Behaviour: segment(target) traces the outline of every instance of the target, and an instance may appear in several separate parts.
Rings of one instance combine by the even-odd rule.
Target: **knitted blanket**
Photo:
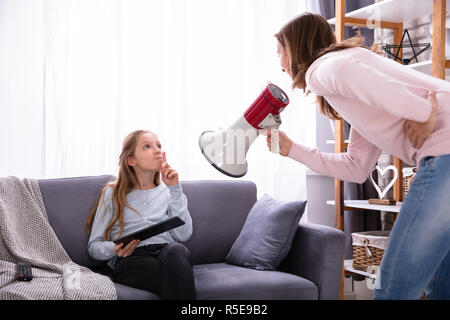
[[[10,299],[35,299],[64,300],[117,299],[115,287],[112,281],[106,276],[95,273],[89,269],[74,263],[70,258],[62,246],[48,221],[42,197],[37,180],[24,178],[8,177],[0,179],[0,300]],[[17,281],[17,262],[31,263],[33,278],[30,282]]]

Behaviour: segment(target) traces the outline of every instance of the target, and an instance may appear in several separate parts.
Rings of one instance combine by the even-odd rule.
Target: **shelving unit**
[[[408,65],[408,67],[424,73],[430,75],[432,75],[432,70],[433,64],[431,60],[427,60],[429,61],[425,61]],[[447,62],[448,61],[450,60],[450,57],[446,57],[446,61],[445,79],[446,81],[450,81],[450,63]]]
[[[392,23],[396,24],[422,17],[434,13],[433,8],[433,0],[385,0],[345,14],[345,19],[346,25],[352,25],[352,22],[359,26],[367,26],[368,21],[370,25],[378,25],[382,28],[392,29]],[[446,16],[449,12],[450,8],[450,0],[446,0]],[[327,20],[331,24],[336,24],[336,18]],[[376,18],[376,22],[372,21]]]
[[[326,143],[329,144],[335,144],[335,140],[327,140]],[[349,140],[344,140],[344,144],[347,146],[349,142]]]
[[[335,0],[336,17],[327,21],[335,26],[335,33],[338,42],[344,41],[345,26],[356,26],[370,28],[376,28],[393,29],[394,44],[400,44],[404,29],[404,22],[432,14],[433,18],[432,61],[428,61],[410,65],[409,67],[441,79],[450,78],[450,70],[445,70],[450,67],[450,61],[446,59],[445,53],[446,27],[450,27],[450,19],[446,19],[450,5],[450,0],[386,0],[345,14],[345,0]],[[403,198],[403,164],[401,160],[394,157],[394,165],[398,169],[399,175],[394,187],[393,196],[397,202],[397,206],[386,206],[374,205],[362,200],[344,200],[344,182],[335,178],[335,200],[326,203],[335,206],[335,227],[344,231],[344,211],[353,210],[375,210],[395,212],[396,214],[400,211]],[[335,153],[344,153],[348,143],[344,139],[344,120],[337,120],[335,124]],[[341,300],[344,296],[344,272],[361,274],[370,278],[375,278],[372,274],[353,269],[351,260],[344,260],[341,286]],[[402,49],[398,57],[402,57]]]
[[[376,279],[376,275],[371,273],[360,270],[354,269],[353,266],[353,260],[349,259],[351,260],[344,260],[344,269],[350,272],[365,276],[365,277],[373,279]]]
[[[347,211],[373,210],[378,211],[384,211],[388,212],[399,213],[402,205],[402,202],[397,202],[396,205],[383,205],[369,204],[368,200],[344,200],[344,210]],[[327,201],[327,204],[331,205],[335,205],[335,201]]]

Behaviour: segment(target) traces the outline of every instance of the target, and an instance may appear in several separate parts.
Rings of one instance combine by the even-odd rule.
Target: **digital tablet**
[[[185,224],[185,222],[178,217],[172,217],[166,220],[150,226],[137,231],[117,239],[112,241],[117,244],[120,243],[124,243],[124,246],[133,240],[141,240],[141,241],[162,233],[170,230]]]

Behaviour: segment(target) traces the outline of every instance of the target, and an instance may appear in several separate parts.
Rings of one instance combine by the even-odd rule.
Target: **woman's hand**
[[[288,137],[283,131],[277,130],[272,131],[272,130],[268,128],[266,132],[262,131],[262,134],[266,136],[267,145],[270,151],[272,151],[272,146],[273,140],[278,141],[279,149],[279,154],[286,157],[289,153],[292,147],[293,143],[294,142],[290,139]]]
[[[131,255],[134,251],[138,244],[139,244],[140,240],[132,240],[132,241],[128,243],[124,248],[123,246],[124,244],[123,243],[115,244],[114,247],[114,254],[118,255],[120,257],[127,257]]]
[[[178,172],[172,168],[170,166],[167,162],[166,158],[166,154],[167,153],[163,152],[163,160],[160,171],[163,182],[168,186],[170,186],[175,185],[179,183]]]
[[[421,122],[417,122],[410,120],[406,120],[404,124],[404,129],[406,133],[408,138],[412,144],[414,148],[419,149],[422,147],[424,141],[427,139],[434,129],[437,121],[437,114],[436,97],[435,92],[430,92],[430,99],[432,106],[432,110],[428,120],[422,123]]]

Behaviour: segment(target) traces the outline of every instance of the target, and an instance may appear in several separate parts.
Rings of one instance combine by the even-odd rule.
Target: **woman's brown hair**
[[[115,211],[114,216],[105,229],[104,234],[105,240],[110,241],[109,233],[118,220],[120,228],[119,235],[122,235],[124,227],[124,211],[125,205],[135,212],[137,211],[127,205],[126,196],[138,183],[137,177],[133,167],[128,165],[128,158],[134,155],[136,149],[138,136],[147,133],[153,134],[149,131],[145,130],[137,130],[127,135],[123,142],[122,149],[119,159],[119,172],[115,180],[106,184],[90,213],[86,223],[86,231],[90,234],[93,223],[101,198],[104,202],[104,195],[106,190],[111,187],[113,191],[112,198],[114,203]],[[160,178],[160,173],[159,171],[155,174],[153,183],[157,186],[161,183]]]
[[[334,30],[322,15],[306,12],[284,25],[281,29],[275,36],[287,54],[289,63],[290,73],[293,79],[292,87],[306,90],[306,85],[305,76],[308,69],[314,61],[327,53],[355,47],[364,47],[364,38],[358,33],[356,37],[351,38],[337,44]],[[321,112],[330,118],[336,120],[342,119],[323,96],[317,96],[317,100],[319,104]],[[373,46],[372,50],[376,49]],[[311,93],[308,90],[307,94]]]

